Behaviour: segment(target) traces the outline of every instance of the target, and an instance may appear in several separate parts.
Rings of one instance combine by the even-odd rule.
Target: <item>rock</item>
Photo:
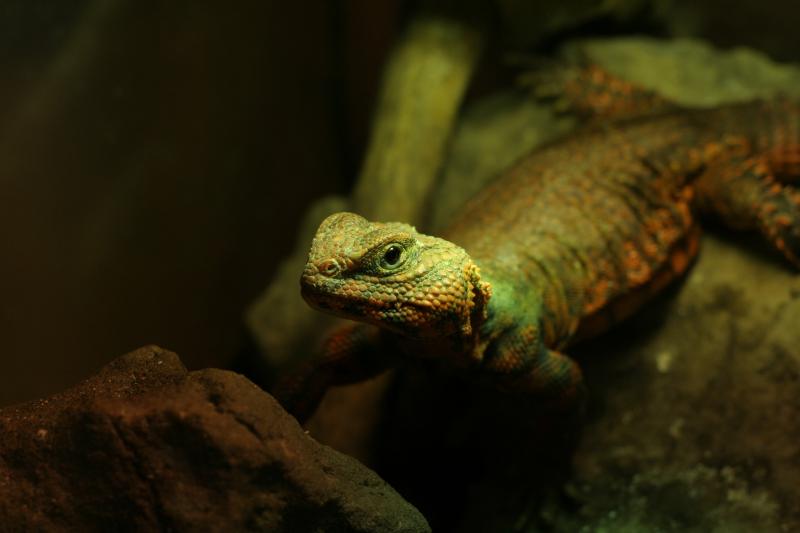
[[[686,38],[669,40],[644,37],[625,37],[612,39],[588,39],[576,41],[565,47],[565,56],[570,57],[582,56],[621,77],[656,91],[670,100],[689,107],[707,107],[783,94],[800,96],[800,69],[796,65],[776,63],[760,51],[740,47],[725,51],[719,50],[700,40]]]
[[[26,531],[52,530],[301,531],[430,531],[425,519],[374,473],[356,461],[312,440],[274,400],[242,376],[218,369],[187,372],[175,354],[150,346],[123,356],[77,387],[50,398],[0,410],[0,522],[3,530]]]
[[[800,342],[800,277],[772,257],[770,251],[742,245],[742,239],[706,237],[700,259],[682,288],[601,342],[583,347],[584,370],[593,391],[591,414],[575,456],[573,477],[568,487],[581,512],[558,512],[559,531],[592,530],[625,531],[797,531],[800,527],[800,356],[796,348]]]

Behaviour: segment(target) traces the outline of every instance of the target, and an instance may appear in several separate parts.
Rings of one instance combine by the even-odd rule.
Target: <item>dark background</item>
[[[243,341],[242,312],[268,282],[278,261],[292,246],[295,226],[309,200],[325,193],[346,191],[362,146],[382,60],[395,32],[395,2],[348,1],[345,10],[330,2],[196,2],[20,0],[0,2],[0,298],[0,405],[43,396],[80,380],[109,360],[143,344],[156,343],[179,352],[188,367],[225,366]]]
[[[189,367],[226,366],[244,341],[242,313],[270,279],[279,260],[292,246],[295,227],[309,200],[330,192],[347,193],[358,170],[383,61],[412,4],[398,0],[366,0],[291,2],[241,0],[237,2],[109,0],[0,0],[0,345],[0,406],[43,396],[75,383],[118,355],[153,342],[178,352]],[[723,46],[742,44],[760,48],[779,59],[798,60],[800,8],[795,2],[751,2],[731,8],[728,3],[715,0],[702,3],[656,2],[661,34],[701,36]],[[499,30],[489,48],[495,52],[514,39]]]

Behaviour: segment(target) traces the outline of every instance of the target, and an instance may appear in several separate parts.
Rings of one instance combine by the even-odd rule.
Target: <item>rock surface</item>
[[[172,530],[177,531],[318,531],[407,532],[430,531],[424,518],[376,475],[356,461],[312,440],[272,398],[240,375],[220,370],[187,371],[174,353],[148,346],[117,359],[91,378],[62,395],[0,410],[0,522],[3,530],[26,531]]]
[[[606,339],[582,347],[583,365],[593,390],[591,413],[575,456],[573,477],[566,489],[580,513],[558,512],[559,531],[574,531],[584,527],[594,531],[800,531],[800,351],[800,277],[758,245],[748,245],[740,235],[706,236],[700,259],[682,287]]]

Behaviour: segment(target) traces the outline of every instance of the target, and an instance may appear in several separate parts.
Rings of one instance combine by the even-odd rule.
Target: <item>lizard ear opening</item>
[[[488,303],[491,297],[492,291],[491,284],[481,279],[479,267],[470,261],[465,268],[465,275],[470,298],[467,307],[462,328],[462,333],[468,336],[472,335],[488,317]]]

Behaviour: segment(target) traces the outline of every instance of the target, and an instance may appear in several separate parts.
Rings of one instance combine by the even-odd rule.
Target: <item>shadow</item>
[[[409,367],[399,372],[386,402],[385,415],[377,443],[377,472],[427,517],[434,531],[473,531],[506,530],[519,524],[521,517],[530,515],[531,527],[539,525],[538,509],[548,499],[560,497],[560,487],[569,476],[571,456],[578,440],[581,416],[579,412],[560,413],[544,412],[532,403],[427,368]]]

